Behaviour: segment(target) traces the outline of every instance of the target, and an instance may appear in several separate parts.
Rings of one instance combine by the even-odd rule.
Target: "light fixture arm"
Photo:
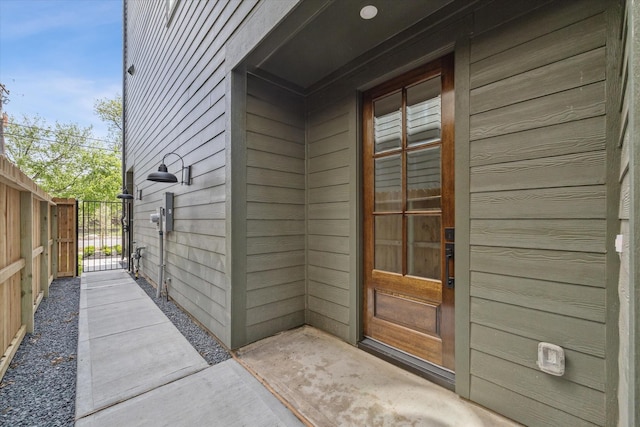
[[[167,156],[172,155],[172,154],[178,156],[180,159],[182,163],[182,167],[184,168],[184,161],[182,157],[183,156],[181,156],[175,152],[168,152],[170,153],[166,153],[163,157],[162,162],[163,164]]]
[[[181,183],[183,186],[186,182],[186,185],[190,185],[191,175],[191,167],[190,165],[186,167],[184,165],[184,158],[175,152],[171,152],[165,154],[162,159],[162,164],[166,165],[165,161],[166,157],[170,155],[174,155],[178,157],[181,161],[181,170],[182,174],[181,179]]]
[[[171,152],[164,155],[161,163],[159,167],[157,172],[152,173],[147,176],[147,180],[155,182],[170,183],[175,183],[178,181],[177,177],[173,174],[169,173],[167,167],[165,163],[165,159],[171,154],[175,155],[179,157],[181,161],[181,169],[182,175],[181,184],[190,185],[191,177],[191,166],[184,167],[184,159],[178,154],[174,152]]]

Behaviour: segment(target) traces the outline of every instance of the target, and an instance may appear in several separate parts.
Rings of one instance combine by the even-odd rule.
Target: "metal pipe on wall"
[[[161,289],[163,281],[164,265],[164,245],[163,226],[164,208],[160,206],[160,214],[158,222],[159,232],[159,272],[157,285],[156,298],[160,298],[161,294]]]
[[[128,60],[127,55],[127,15],[126,10],[127,6],[125,0],[122,3],[122,98],[122,110],[121,123],[122,121],[121,138],[122,143],[121,150],[121,171],[122,187],[125,188],[126,180],[126,97],[127,85],[126,83],[127,75],[124,71]],[[126,231],[123,228],[122,243],[123,258],[130,260],[132,255],[131,250],[132,231],[130,225]],[[127,270],[132,271],[131,266],[127,265]],[[123,207],[127,202],[123,198]],[[124,217],[124,208],[123,210],[123,219]],[[127,224],[131,225],[131,221]],[[127,206],[127,211],[129,210]]]

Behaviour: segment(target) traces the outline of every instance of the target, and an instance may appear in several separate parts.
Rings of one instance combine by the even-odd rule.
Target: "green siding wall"
[[[559,2],[492,29],[470,40],[470,271],[471,319],[470,398],[527,425],[604,425],[606,421],[606,326],[606,240],[607,232],[606,191],[606,89],[607,30],[604,3],[590,1],[579,3]],[[558,378],[541,372],[536,365],[538,342],[542,341],[559,345],[566,350],[566,375]]]
[[[247,75],[246,132],[247,235],[246,240],[246,340],[251,342],[305,323],[305,244],[305,145],[304,98],[255,76]]]
[[[308,323],[327,331],[349,342],[350,330],[354,326],[350,320],[350,306],[355,303],[351,296],[353,273],[351,263],[350,221],[353,202],[350,189],[353,184],[351,173],[353,162],[352,151],[356,149],[352,131],[356,123],[351,114],[353,97],[340,100],[327,108],[313,109],[307,113],[307,165],[308,171],[307,182],[308,200],[307,204],[308,262],[307,270],[308,290]]]
[[[145,0],[129,0],[125,2],[126,24],[126,39],[125,64],[136,67],[133,76],[125,73],[126,117],[126,169],[133,172],[133,188],[142,190],[142,200],[134,200],[134,241],[146,247],[141,264],[141,272],[153,282],[158,280],[158,233],[148,217],[162,204],[162,193],[169,191],[175,193],[175,231],[166,234],[166,277],[171,279],[171,297],[226,344],[230,345],[230,283],[226,266],[226,239],[227,172],[225,145],[226,114],[225,83],[225,43],[256,5],[258,1],[179,1],[172,20],[167,22],[163,1]],[[185,165],[192,165],[192,186],[146,182],[146,176],[157,169],[163,155],[175,151],[184,158]],[[179,176],[180,160],[170,155],[166,160],[169,171]]]
[[[630,164],[632,137],[630,129],[634,113],[633,108],[632,91],[629,75],[633,68],[630,62],[630,52],[633,41],[629,29],[629,24],[633,8],[628,1],[620,10],[624,10],[624,19],[620,19],[614,33],[620,45],[620,51],[617,56],[618,62],[612,65],[617,67],[618,72],[613,75],[619,80],[617,86],[618,92],[615,107],[620,112],[621,116],[614,131],[620,151],[620,159],[617,175],[620,191],[618,210],[619,228],[618,233],[622,235],[623,243],[620,258],[618,293],[620,307],[618,320],[620,345],[619,358],[619,378],[618,391],[619,425],[633,425],[637,403],[633,397],[636,393],[633,389],[638,379],[634,377],[637,367],[633,368],[633,335],[634,327],[633,322],[634,312],[631,265],[630,243],[633,238],[630,232],[631,190],[631,179]]]

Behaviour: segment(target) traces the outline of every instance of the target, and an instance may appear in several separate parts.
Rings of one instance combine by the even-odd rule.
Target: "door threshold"
[[[451,391],[455,391],[455,373],[433,364],[420,359],[370,338],[365,338],[357,344],[359,348],[390,363],[424,378]]]

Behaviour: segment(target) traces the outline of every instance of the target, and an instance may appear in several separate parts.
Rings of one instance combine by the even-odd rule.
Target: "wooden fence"
[[[58,247],[54,243],[57,233],[55,222],[57,208],[53,199],[3,156],[0,154],[0,355],[0,381],[26,333],[34,330],[34,314],[43,297],[47,297],[50,285],[57,273],[57,258],[54,253]]]

